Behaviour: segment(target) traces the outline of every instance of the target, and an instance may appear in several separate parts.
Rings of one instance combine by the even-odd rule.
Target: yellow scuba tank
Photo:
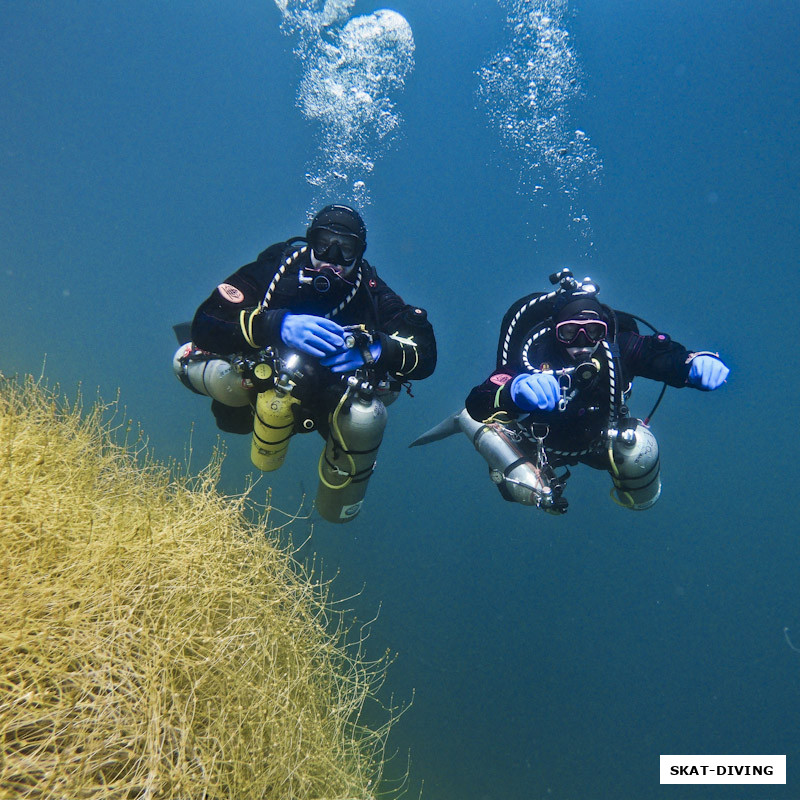
[[[632,510],[644,510],[650,508],[659,498],[661,492],[660,463],[658,443],[651,431],[640,419],[629,419],[624,421],[619,430],[608,431],[608,451],[614,488],[611,496],[619,505]]]
[[[375,467],[377,451],[380,445],[387,422],[387,413],[383,402],[378,398],[370,385],[360,383],[357,378],[351,377],[348,382],[348,388],[330,417],[330,432],[319,462],[319,481],[315,507],[323,518],[334,523],[345,523],[355,518],[361,509],[369,480]]]
[[[299,402],[291,393],[293,385],[287,372],[283,371],[273,387],[259,393],[256,400],[251,451],[251,461],[256,468],[263,471],[274,471],[283,465],[288,448],[290,439],[294,432],[294,417],[291,407]],[[265,382],[272,376],[272,368],[263,362],[255,367],[255,377]]]

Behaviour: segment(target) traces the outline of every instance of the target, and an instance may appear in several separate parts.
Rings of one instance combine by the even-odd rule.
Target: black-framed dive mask
[[[317,259],[331,264],[348,267],[354,264],[364,251],[364,245],[361,239],[356,235],[332,230],[326,228],[318,227],[308,232],[308,241]]]

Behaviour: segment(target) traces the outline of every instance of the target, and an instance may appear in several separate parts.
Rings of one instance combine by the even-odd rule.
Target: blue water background
[[[293,531],[324,568],[360,619],[373,617],[371,653],[397,652],[386,687],[398,702],[414,701],[390,737],[398,768],[411,752],[410,791],[432,800],[660,798],[787,798],[800,796],[800,655],[787,646],[785,626],[800,644],[800,554],[797,481],[799,169],[800,9],[796,1],[580,0],[566,21],[584,70],[585,97],[570,110],[605,162],[602,182],[585,188],[579,198],[593,225],[592,247],[567,224],[566,204],[551,196],[547,206],[517,192],[518,157],[501,145],[476,100],[477,68],[504,43],[503,12],[493,0],[404,0],[394,4],[415,30],[416,68],[397,102],[406,120],[395,149],[377,162],[367,217],[370,259],[403,297],[428,309],[439,339],[440,364],[436,374],[394,405],[364,512],[347,527],[299,521]],[[113,399],[118,387],[129,417],[141,421],[158,458],[184,457],[191,433],[195,466],[206,461],[217,435],[204,400],[184,390],[171,374],[172,324],[187,319],[220,280],[272,242],[302,231],[312,192],[302,179],[316,134],[293,105],[300,72],[272,2],[116,0],[4,2],[0,30],[0,370],[40,373],[74,394],[76,383]],[[546,275],[563,265],[596,278],[604,301],[642,315],[689,347],[720,350],[733,370],[729,384],[716,394],[670,390],[652,425],[662,450],[663,496],[655,508],[639,515],[610,502],[608,476],[578,469],[569,486],[570,512],[561,519],[502,502],[465,438],[409,450],[407,443],[461,405],[468,390],[491,372],[500,318],[513,299],[547,286]],[[788,754],[788,786],[659,787],[658,755],[667,754]],[[315,490],[318,436],[294,440],[286,467],[255,490],[291,514]],[[237,491],[249,473],[249,441],[230,435],[223,485]],[[659,387],[640,380],[631,405],[645,415]],[[370,12],[380,4],[359,1],[355,12]]]

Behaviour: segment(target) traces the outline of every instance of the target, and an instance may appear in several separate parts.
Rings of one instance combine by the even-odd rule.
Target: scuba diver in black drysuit
[[[635,316],[611,309],[597,300],[597,286],[588,278],[578,283],[568,269],[550,277],[559,288],[549,293],[535,293],[518,300],[503,317],[495,371],[466,398],[465,409],[415,441],[414,445],[427,443],[459,431],[466,433],[489,463],[491,476],[505,499],[537,506],[552,513],[564,513],[568,505],[563,493],[570,466],[580,463],[610,472],[614,483],[613,497],[623,507],[639,510],[649,508],[659,499],[661,485],[657,442],[645,422],[630,417],[626,403],[634,376],[649,378],[677,388],[687,386],[709,392],[721,386],[730,371],[716,353],[689,351],[666,334],[640,335]],[[568,467],[559,477],[554,470]]]
[[[333,203],[315,215],[305,236],[274,244],[221,283],[196,312],[191,328],[191,340],[178,350],[173,363],[177,375],[190,389],[213,397],[212,409],[220,429],[234,433],[253,433],[252,460],[262,470],[275,470],[282,464],[292,434],[317,429],[328,442],[321,458],[317,508],[327,520],[348,522],[359,512],[386,422],[385,405],[395,399],[402,384],[431,376],[437,360],[434,332],[424,309],[406,304],[382,279],[363,256],[366,246],[366,229],[360,214],[348,206]]]

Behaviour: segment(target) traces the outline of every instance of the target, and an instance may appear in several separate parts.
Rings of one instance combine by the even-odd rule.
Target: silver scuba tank
[[[242,376],[228,361],[196,348],[190,341],[180,346],[173,356],[173,370],[180,381],[186,386],[197,393],[209,396],[227,406],[238,407],[246,406],[251,402],[253,395],[252,389],[247,385]]]
[[[620,429],[608,431],[610,445],[611,473],[614,485],[612,495],[618,504],[632,510],[645,510],[654,505],[661,493],[660,466],[658,443],[650,429],[639,419],[628,419]]]
[[[359,385],[358,379],[352,377],[344,400],[330,416],[330,432],[319,462],[319,481],[316,499],[316,507],[322,518],[335,523],[345,523],[355,518],[361,509],[369,480],[375,467],[377,451],[380,445],[387,422],[387,415],[385,405],[372,390]]]
[[[509,428],[498,423],[487,424],[475,421],[464,408],[456,417],[459,427],[470,439],[476,449],[489,465],[491,480],[498,484],[504,483],[512,499],[520,504],[547,507],[552,506],[553,498],[552,489],[538,467],[532,462],[530,451],[526,452],[524,445],[528,441]]]

